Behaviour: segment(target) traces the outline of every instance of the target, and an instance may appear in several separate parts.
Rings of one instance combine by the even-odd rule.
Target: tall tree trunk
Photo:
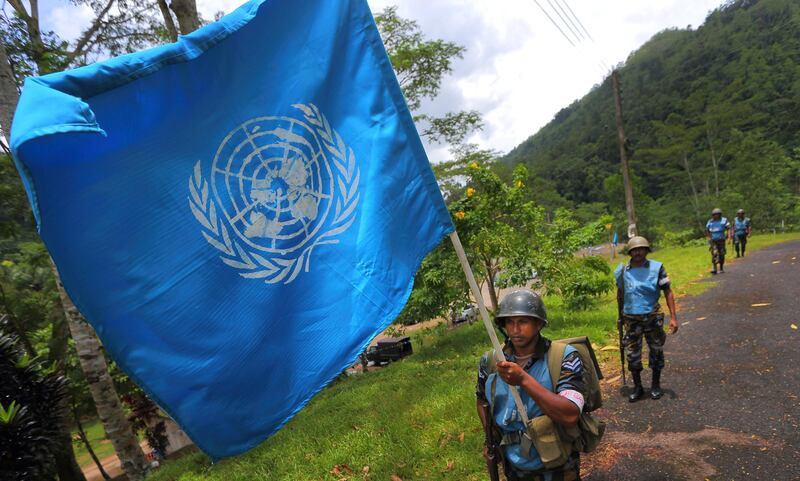
[[[686,153],[683,153],[683,163],[688,175],[693,196],[693,204],[695,212],[695,219],[701,229],[703,228],[700,215],[698,195],[688,161]]]
[[[56,366],[56,370],[66,376],[66,371],[67,359],[69,348],[68,340],[70,335],[68,325],[64,316],[63,308],[60,312],[55,312],[51,333],[51,337],[48,343],[48,364]],[[54,310],[59,308],[55,306]]]
[[[718,167],[718,160],[716,156],[711,138],[710,131],[706,129],[707,138],[711,154],[712,165],[714,171],[715,191],[715,195],[718,199],[719,195],[719,190]]]
[[[14,74],[3,44],[0,42],[0,129],[8,142],[10,138],[10,133],[13,116],[19,97]],[[86,481],[82,471],[76,460],[68,426],[65,425],[58,439],[58,446],[55,456],[55,464],[60,481]],[[64,326],[62,322],[61,329],[54,325],[52,335],[49,359],[51,363],[56,362],[59,372],[64,372],[64,363],[67,331],[63,329]],[[22,337],[29,352],[32,348],[26,337]],[[61,342],[56,343],[56,337],[60,338]]]
[[[196,5],[196,0],[173,0],[170,7],[175,14],[179,25],[181,34],[185,35],[190,33],[199,28],[200,23]]]
[[[0,128],[7,141],[9,141],[11,124],[18,100],[19,95],[14,74],[3,43],[0,41]]]
[[[487,273],[486,281],[492,310],[496,315],[498,306],[498,298],[493,278],[495,273],[491,267],[491,263],[485,263],[485,266]]]
[[[75,343],[78,356],[106,434],[112,442],[126,475],[130,481],[138,481],[144,478],[148,466],[144,455],[123,411],[117,394],[114,388],[100,344],[91,327],[87,324],[66,294],[54,266],[53,270],[66,318]],[[39,0],[29,0],[30,14],[21,0],[8,0],[11,5],[26,25],[31,47],[31,58],[36,63],[38,76],[48,73],[54,68],[48,60],[39,25]],[[9,140],[12,121],[19,97],[14,74],[3,44],[0,42],[0,128]],[[63,437],[70,445],[69,451],[65,446],[60,455],[64,468],[59,467],[60,481],[71,480],[81,481],[85,479],[74,458],[69,430],[65,429]],[[83,53],[84,48],[115,0],[109,1],[95,19],[92,25],[77,42],[75,51],[70,53],[69,58],[73,59]],[[190,5],[196,21],[195,29],[199,24],[194,0],[178,0]]]
[[[59,434],[57,451],[55,453],[55,462],[59,481],[87,481],[75,457],[71,436],[69,429],[65,427]]]
[[[75,424],[78,431],[78,434],[86,449],[93,461],[97,467],[99,472],[105,480],[111,480],[111,478],[103,467],[102,463],[98,458],[92,447],[84,430],[76,406],[73,404],[72,408]]]
[[[42,37],[39,21],[39,15],[38,0],[29,0],[30,11],[27,10],[22,0],[9,0],[9,2],[19,18],[25,22],[30,44],[30,50],[31,58],[37,66],[37,70],[36,74],[40,76],[50,72],[51,68],[47,61],[46,49]]]
[[[13,117],[19,98],[14,74],[3,44],[0,42],[0,125],[8,141],[10,134]],[[85,479],[75,459],[69,430],[65,427],[64,431],[60,437],[60,449],[56,460],[60,479],[67,480],[84,481]],[[92,380],[105,378],[111,386],[114,398],[117,398],[117,412],[116,416],[108,414],[109,418],[120,417],[128,424],[113,387],[104,357],[102,359],[102,371],[91,375],[87,372],[82,358],[81,363],[93,394],[95,390],[103,392],[103,388],[94,389]],[[137,463],[137,468],[128,475],[131,481],[142,479],[143,475],[137,476],[138,471],[143,473],[146,462],[136,439],[131,432],[130,437],[135,441],[141,462]],[[54,270],[65,313],[69,319],[70,307],[79,318],[80,316],[65,294],[54,268]],[[91,337],[99,352],[99,343],[92,333]],[[63,328],[59,331],[54,330],[54,335],[58,332],[66,334]],[[117,450],[121,460],[126,456]],[[111,407],[105,407],[106,411]],[[95,368],[100,369],[100,365]],[[131,431],[129,426],[127,431]]]
[[[69,426],[65,424],[64,428],[59,437],[58,451],[54,454],[59,481],[87,481],[76,459]],[[54,320],[49,345],[48,364],[56,366],[56,372],[66,375],[66,362],[69,332],[66,321],[63,315]],[[63,402],[71,404],[74,413],[74,401],[66,398]]]
[[[62,303],[82,369],[85,375],[102,424],[106,434],[111,441],[125,473],[130,481],[139,481],[144,479],[147,471],[147,464],[144,454],[122,409],[121,403],[110,376],[102,348],[92,328],[81,315],[66,293],[54,267],[53,269]]]
[[[170,40],[173,42],[177,41],[178,35],[177,29],[173,20],[172,15],[168,6],[166,0],[157,0],[158,5],[164,19],[165,24]]]

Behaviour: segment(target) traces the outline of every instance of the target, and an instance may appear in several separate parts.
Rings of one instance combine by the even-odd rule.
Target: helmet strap
[[[510,338],[504,328],[504,327],[497,325],[498,329],[501,333],[503,335],[504,341],[503,346],[504,348],[508,346],[510,342]]]

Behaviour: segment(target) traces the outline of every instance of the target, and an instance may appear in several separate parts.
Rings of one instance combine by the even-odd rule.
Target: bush
[[[657,243],[659,247],[683,247],[697,239],[697,232],[693,229],[689,229],[677,231],[670,229],[659,229],[659,239]]]
[[[611,269],[606,260],[598,256],[574,258],[566,270],[565,275],[559,281],[557,286],[564,299],[565,306],[569,310],[575,311],[588,309],[594,305],[599,297],[613,289],[614,285]]]
[[[47,373],[39,363],[23,354],[17,344],[17,339],[0,331],[0,424],[0,479],[27,480],[53,479],[55,475],[54,468],[54,454],[57,448],[57,440],[65,425],[67,391],[65,378]]]

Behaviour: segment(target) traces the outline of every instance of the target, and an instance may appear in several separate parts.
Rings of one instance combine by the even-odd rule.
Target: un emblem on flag
[[[202,228],[202,234],[208,243],[221,253],[221,260],[245,278],[263,279],[267,283],[291,283],[302,271],[309,272],[313,249],[321,245],[339,243],[337,236],[347,230],[354,221],[360,196],[358,189],[360,175],[354,154],[315,105],[295,104],[297,117],[260,117],[248,120],[232,131],[223,139],[210,166],[210,181],[204,178],[202,163],[198,161],[189,180],[189,207]]]

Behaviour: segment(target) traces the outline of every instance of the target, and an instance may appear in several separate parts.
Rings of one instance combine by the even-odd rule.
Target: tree
[[[558,209],[555,214],[553,222],[547,225],[541,244],[535,247],[531,255],[532,260],[530,266],[522,264],[525,269],[535,269],[537,273],[536,284],[546,292],[553,292],[562,296],[568,309],[573,310],[585,310],[593,305],[598,296],[610,291],[614,285],[611,276],[611,271],[606,260],[598,256],[577,256],[578,251],[598,243],[604,234],[604,225],[611,220],[610,216],[604,215],[593,221],[582,225],[576,220],[570,210]]]
[[[476,111],[467,111],[449,112],[440,118],[419,113],[424,99],[433,99],[438,95],[443,77],[451,72],[453,59],[462,58],[466,47],[439,39],[433,40],[426,39],[416,21],[403,18],[398,15],[396,5],[386,8],[374,17],[409,108],[414,115],[414,119],[421,127],[421,134],[433,142],[445,142],[451,144],[460,144],[470,132],[482,128],[481,115]]]
[[[114,386],[101,345],[93,330],[70,300],[56,274],[56,279],[61,300],[82,369],[85,374],[101,422],[107,435],[111,442],[127,476],[131,481],[144,479],[148,465],[138,441],[122,408],[122,404]]]
[[[56,473],[56,454],[59,449],[60,437],[66,423],[66,413],[67,383],[65,378],[47,370],[42,363],[35,360],[18,347],[16,338],[6,334],[0,325],[0,378],[4,379],[0,387],[0,479],[31,480],[52,479]]]
[[[800,216],[786,203],[765,204],[751,194],[759,185],[738,175],[734,184],[732,173],[740,170],[735,131],[760,134],[762,140],[773,142],[784,152],[774,158],[786,163],[792,151],[800,145],[800,89],[798,59],[800,48],[800,3],[790,0],[731,0],[710,13],[701,29],[669,29],[658,33],[630,56],[621,68],[622,92],[626,107],[626,132],[631,142],[631,168],[641,179],[643,193],[653,200],[648,222],[640,218],[639,225],[657,235],[694,230],[694,236],[701,236],[708,213],[715,205],[737,205],[753,212],[755,226],[763,214],[765,221],[785,217],[786,222],[800,225]],[[535,174],[553,183],[558,193],[577,207],[604,201],[603,180],[618,170],[613,144],[614,108],[607,80],[555,115],[554,119],[501,160],[512,167],[521,161]],[[780,175],[780,182],[771,183],[773,198],[793,194],[792,178]],[[765,157],[752,158],[762,173],[779,167]],[[615,204],[610,204],[609,212],[615,214]],[[641,213],[637,197],[637,215]]]
[[[198,13],[195,0],[173,0],[170,7],[175,14],[179,24],[181,33],[185,35],[190,33],[199,28],[202,23]],[[171,19],[165,12],[163,8],[161,10],[164,15],[165,21],[168,27],[172,25],[171,29],[175,29]],[[162,2],[165,0],[158,0]]]
[[[527,183],[530,178],[527,169],[521,165],[516,166],[509,182],[504,182],[493,169],[497,157],[491,152],[473,147],[459,149],[459,156],[453,161],[433,166],[439,181],[443,185],[449,208],[468,258],[478,279],[487,286],[492,310],[498,309],[498,289],[512,286],[529,285],[545,292],[553,292],[563,295],[571,308],[587,308],[598,295],[610,290],[613,285],[607,263],[596,257],[579,258],[575,255],[578,250],[596,243],[603,234],[608,215],[582,226],[566,209],[555,210],[553,221],[547,222],[545,209],[533,202]],[[400,319],[402,323],[417,322],[444,315],[469,301],[469,291],[450,243],[446,240],[425,259],[415,278],[414,289]]]
[[[63,41],[53,32],[41,32],[38,0],[30,0],[28,8],[19,0],[9,0],[13,10],[13,17],[4,16],[0,21],[0,126],[7,139],[18,98],[18,90],[24,77],[35,75],[41,75],[91,61],[102,55],[115,55],[136,50],[160,41],[164,36],[164,29],[159,20],[159,13],[152,4],[133,4],[111,0],[86,0],[77,2],[87,4],[95,11],[95,17],[88,28],[71,44]],[[121,408],[120,402],[108,372],[103,352],[98,340],[74,307],[59,283],[58,288],[69,327],[76,342],[76,348],[104,428],[116,450],[129,479],[134,480],[143,479],[147,466],[145,458]],[[58,474],[61,481],[85,479],[74,459],[68,430],[61,437],[61,449],[58,455],[66,460],[58,462]],[[66,354],[65,323],[54,324],[52,353]],[[182,2],[191,7],[194,1]],[[190,12],[178,17],[187,19]],[[65,362],[56,362],[63,368]]]
[[[728,190],[720,201],[726,212],[735,212],[746,201],[749,214],[757,218],[762,228],[777,228],[792,212],[793,203],[798,198],[784,188],[792,174],[792,161],[775,141],[766,140],[760,132],[746,132],[734,131],[731,143],[731,167],[722,177],[728,185],[745,187],[732,192]],[[740,192],[744,194],[740,197],[731,194]]]
[[[464,196],[451,205],[458,232],[472,265],[487,286],[492,310],[497,310],[499,287],[511,284],[524,284],[530,276],[530,271],[524,272],[532,263],[530,246],[540,244],[542,233],[541,227],[544,223],[544,210],[527,198],[524,183],[527,178],[527,170],[521,165],[515,170],[512,185],[507,185],[489,168],[492,160],[486,151],[476,151],[462,158],[468,166],[469,178]]]

